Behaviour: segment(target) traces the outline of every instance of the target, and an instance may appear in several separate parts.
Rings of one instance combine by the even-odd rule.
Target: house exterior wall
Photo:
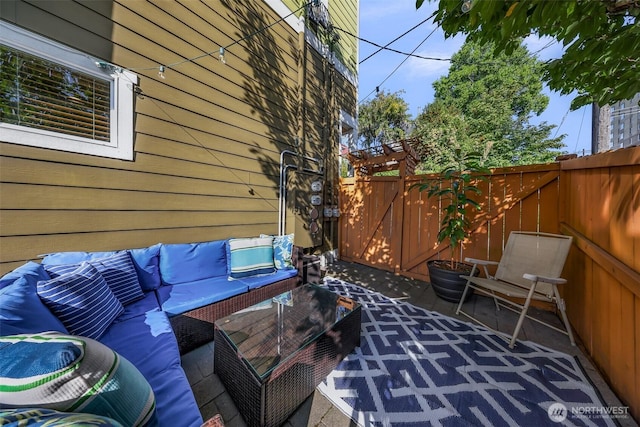
[[[0,274],[44,253],[71,250],[99,251],[148,246],[157,242],[174,243],[248,236],[278,232],[280,154],[285,150],[322,160],[329,191],[335,188],[333,169],[337,171],[339,138],[335,121],[341,109],[355,116],[357,98],[353,76],[337,71],[340,65],[305,41],[305,31],[285,20],[241,42],[242,38],[264,28],[284,17],[267,2],[196,1],[190,2],[156,1],[39,1],[3,0],[0,4],[0,19],[82,51],[92,57],[138,74],[140,92],[135,101],[134,156],[133,162],[19,145],[0,141]],[[357,0],[344,0],[343,13],[357,15]],[[225,47],[226,65],[218,60],[218,47]],[[334,241],[325,237],[323,242],[330,250]],[[167,65],[162,79],[158,66]]]

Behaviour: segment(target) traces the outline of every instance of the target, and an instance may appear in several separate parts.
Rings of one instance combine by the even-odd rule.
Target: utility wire
[[[554,138],[556,138],[566,118],[571,110],[570,111],[570,107],[564,115],[559,125],[557,126],[556,131],[554,135]]]
[[[395,42],[408,34],[432,18],[436,14],[435,10],[434,13],[430,16],[410,29],[405,32],[393,40],[388,43],[383,47],[379,47],[376,51],[372,53],[368,56],[359,62],[359,64],[361,64],[381,51],[385,49],[389,46]]]
[[[413,57],[426,60],[445,61],[451,61],[451,58],[428,57],[414,54],[414,53],[417,48],[410,53],[405,52],[391,48],[387,47],[391,42],[384,46],[368,40],[362,38],[346,30],[342,29],[338,27],[334,27],[334,29],[341,31],[350,36],[355,38],[360,41],[370,44],[379,48],[378,52],[382,50],[385,50],[400,54],[409,57]],[[429,35],[427,38],[438,28],[436,27]],[[424,43],[425,39],[421,44]]]
[[[555,43],[556,43],[556,40],[550,40],[548,43],[536,51],[531,53],[532,56],[538,54],[544,50],[550,47]]]
[[[398,66],[379,84],[364,98],[359,101],[359,105],[367,99],[383,84],[407,61],[410,57],[414,56],[414,52],[432,36],[439,27],[437,27],[432,30],[432,32],[428,34],[426,38],[421,41],[413,50],[410,54],[408,54]]]
[[[176,119],[160,104],[161,100],[149,96],[141,92],[139,94],[152,102],[171,122],[179,127],[191,140],[197,144],[197,146],[203,149],[214,159],[237,179],[239,185],[243,185],[248,189],[248,193],[252,196],[257,196],[268,205],[275,210],[278,209],[265,197],[256,191],[254,187],[240,176],[234,169],[226,165],[218,155],[216,155],[213,149],[208,147],[198,139],[198,138],[192,131],[182,124]]]

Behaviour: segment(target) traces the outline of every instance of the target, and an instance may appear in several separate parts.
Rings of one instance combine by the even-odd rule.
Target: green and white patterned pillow
[[[39,334],[29,334],[0,337],[0,408],[40,408],[68,412],[93,414],[113,419],[126,426],[142,426],[155,419],[155,396],[149,384],[133,364],[108,347],[89,338],[66,335],[55,332],[47,332]]]
[[[294,268],[292,258],[294,242],[294,234],[276,236],[272,236],[261,234],[260,237],[273,237],[273,256],[275,268],[278,270],[286,270]]]
[[[80,413],[69,413],[40,408],[21,408],[17,409],[0,409],[0,425],[10,427],[66,427],[71,426],[94,427],[123,427],[122,424],[112,419],[92,414]]]

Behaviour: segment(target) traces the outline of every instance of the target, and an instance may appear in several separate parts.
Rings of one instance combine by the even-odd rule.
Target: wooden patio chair
[[[572,237],[545,233],[521,232],[511,232],[500,262],[479,260],[467,257],[465,261],[473,264],[473,270],[470,276],[463,276],[467,281],[462,297],[457,307],[456,314],[461,313],[489,329],[493,329],[462,310],[466,295],[471,288],[480,293],[493,298],[498,312],[503,307],[519,313],[519,318],[512,335],[504,334],[510,337],[509,347],[513,348],[525,318],[529,318],[568,336],[572,345],[576,345],[566,313],[564,300],[560,296],[557,285],[566,283],[566,279],[560,278],[571,244]],[[554,303],[560,313],[566,330],[561,329],[539,319],[528,315],[527,312],[532,300],[540,300]],[[486,277],[474,277],[475,270],[481,265]],[[494,276],[489,275],[487,267],[490,265],[498,265],[497,270]],[[505,297],[524,299],[524,303],[519,303]]]

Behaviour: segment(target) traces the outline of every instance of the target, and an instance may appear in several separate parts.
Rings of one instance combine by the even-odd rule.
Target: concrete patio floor
[[[326,275],[346,281],[381,293],[392,298],[402,298],[417,306],[444,314],[465,321],[469,319],[455,314],[456,304],[447,302],[437,297],[428,283],[411,279],[361,265],[339,261],[335,261],[327,266]],[[182,356],[182,363],[192,388],[203,417],[206,420],[220,413],[227,427],[246,425],[229,395],[213,370],[213,342]],[[593,364],[581,349],[581,342],[576,346],[571,346],[566,336],[529,320],[524,324],[520,339],[529,340],[577,357],[588,375],[601,394],[606,406],[624,406],[611,390]],[[288,427],[317,426],[340,427],[357,425],[329,402],[326,398],[316,391],[295,412],[284,425]],[[512,330],[516,320],[516,314],[503,309],[497,322],[493,301],[489,298],[473,296],[466,304],[466,310],[472,311],[474,315],[498,330],[503,331]],[[618,420],[623,427],[639,425],[629,416]],[[543,312],[546,320],[561,324],[553,313]]]

